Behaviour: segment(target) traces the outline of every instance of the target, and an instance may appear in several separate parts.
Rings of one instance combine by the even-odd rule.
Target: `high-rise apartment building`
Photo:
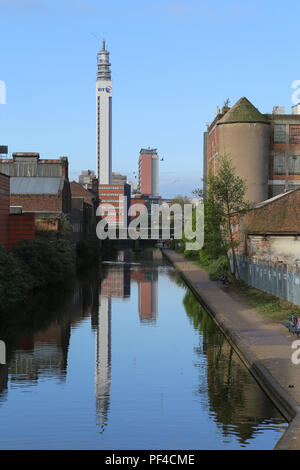
[[[97,157],[96,164],[96,174],[99,184],[111,184],[112,166],[112,86],[110,65],[109,58],[109,53],[105,47],[105,41],[103,40],[102,50],[98,52],[97,57],[96,97],[96,117],[97,121],[96,126],[96,153]]]
[[[143,148],[140,150],[139,163],[139,192],[142,194],[151,196],[156,197],[159,195],[159,157],[156,149],[146,148],[148,149]]]

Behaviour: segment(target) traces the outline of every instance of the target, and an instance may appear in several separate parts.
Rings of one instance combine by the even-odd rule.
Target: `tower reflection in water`
[[[130,297],[131,286],[131,282],[136,282],[138,285],[138,305],[139,317],[142,324],[154,325],[157,318],[158,306],[158,275],[157,271],[153,271],[153,267],[149,270],[140,264],[134,263],[130,263],[127,252],[120,252],[118,261],[109,265],[109,270],[103,275],[105,276],[101,283],[101,287],[99,297],[98,320],[96,328],[96,361],[95,384],[96,403],[98,419],[98,424],[100,427],[100,434],[104,431],[108,421],[108,415],[110,402],[111,384],[111,326],[112,298],[123,298]]]

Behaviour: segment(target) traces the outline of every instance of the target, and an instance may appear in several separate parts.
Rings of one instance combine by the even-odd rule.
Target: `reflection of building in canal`
[[[152,323],[156,321],[158,309],[158,275],[157,271],[137,270],[131,272],[131,279],[138,282],[138,304],[140,321],[144,323]]]
[[[7,364],[1,364],[0,367],[0,404],[5,399],[7,394],[8,378],[8,368]]]
[[[56,321],[45,331],[39,332],[23,336],[9,364],[10,381],[15,383],[27,381],[36,382],[39,375],[55,376],[64,379],[66,373],[67,357],[70,335],[70,324],[62,326]]]
[[[8,363],[10,378],[15,387],[20,382],[28,381],[33,384],[38,381],[39,376],[55,377],[65,381],[67,366],[67,359],[71,332],[71,328],[73,327],[90,313],[95,297],[94,286],[90,284],[84,285],[78,282],[75,288],[70,302],[65,306],[58,308],[56,320],[52,320],[47,327],[42,330],[30,332],[24,335],[21,335]]]
[[[96,340],[96,369],[95,386],[96,404],[100,428],[102,433],[107,423],[107,416],[109,407],[111,378],[111,298],[109,297],[100,296],[99,301],[99,312],[97,333]]]
[[[118,297],[122,298],[130,296],[130,273],[129,269],[125,266],[115,266],[111,269],[110,269],[105,278],[101,284],[101,296]]]
[[[150,323],[155,321],[157,315],[158,281],[158,272],[148,271],[140,267],[130,270],[128,264],[122,265],[115,265],[110,267],[101,283],[101,293],[99,297],[98,320],[92,324],[96,332],[96,359],[95,386],[96,404],[98,416],[98,423],[101,428],[101,432],[103,432],[107,424],[110,399],[111,379],[111,326],[112,298],[125,298],[130,296],[130,280],[138,282],[139,296],[139,312],[141,321]],[[118,262],[126,262],[124,258],[119,258]]]
[[[107,423],[107,419],[110,399],[111,375],[111,298],[125,298],[130,296],[130,275],[129,266],[123,265],[121,266],[115,266],[109,269],[101,283],[101,292],[99,296],[98,321],[92,325],[96,330],[96,359],[95,386],[96,404],[98,416],[98,423],[101,428],[102,433]]]

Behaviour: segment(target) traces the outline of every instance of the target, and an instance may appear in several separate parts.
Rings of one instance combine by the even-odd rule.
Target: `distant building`
[[[98,204],[98,199],[97,194],[82,187],[82,185],[74,181],[70,182],[71,194],[71,213],[72,235],[72,240],[77,243],[87,236],[96,234],[96,212]]]
[[[220,157],[226,154],[231,158],[237,174],[246,181],[247,189],[247,198],[253,202],[259,202],[300,186],[300,106],[292,107],[292,114],[285,114],[284,107],[274,106],[272,114],[261,114],[247,98],[243,97],[231,108],[225,107],[218,111],[212,123],[207,124],[207,130],[204,134],[204,153],[203,164],[204,182],[206,189],[209,173],[217,174]]]
[[[139,162],[139,193],[147,195],[157,197],[159,194],[159,157],[156,149],[146,149],[142,148],[140,151]]]
[[[128,211],[130,204],[131,197],[130,190],[130,186],[127,184],[123,185],[121,184],[101,185],[100,183],[98,195],[99,197],[99,202],[103,208],[103,209],[107,208],[108,214],[104,216],[106,217],[112,227],[121,228],[126,228],[129,222],[128,215]],[[113,208],[109,207],[113,205]]]
[[[0,159],[0,172],[13,177],[63,177],[68,179],[68,158],[64,156],[57,159],[40,159],[39,153],[29,152],[14,152],[11,159]]]
[[[123,175],[122,175],[118,172],[112,172],[112,184],[118,184],[125,185],[127,182],[127,176]]]
[[[138,183],[136,182],[128,181],[129,186],[130,184],[131,190],[131,195],[139,193],[138,192]]]
[[[94,171],[90,170],[82,170],[80,175],[79,176],[79,184],[86,187],[91,187],[94,179],[96,178],[95,173]]]
[[[97,170],[96,174],[99,184],[111,184],[112,170],[112,88],[111,73],[109,59],[109,53],[105,47],[105,41],[103,41],[102,50],[98,52],[97,57],[96,93],[96,150],[97,158],[96,160]]]
[[[68,177],[68,160],[66,156],[59,159],[40,159],[39,153],[13,153],[12,159],[0,159],[0,171],[10,176],[10,204],[13,206],[21,206],[23,214],[34,214],[35,218],[35,226],[37,230],[58,230],[61,225],[63,214],[69,218],[71,210],[71,195]]]

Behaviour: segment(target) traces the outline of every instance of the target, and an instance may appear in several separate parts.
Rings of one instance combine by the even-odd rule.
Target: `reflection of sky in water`
[[[101,449],[194,449],[273,448],[286,424],[245,368],[210,318],[175,274],[172,268],[156,259],[154,267],[150,260],[140,260],[137,254],[133,259],[118,257],[118,264],[106,265],[101,295],[98,302],[97,286],[90,282],[87,294],[79,283],[73,299],[65,309],[63,317],[54,319],[47,328],[20,336],[18,343],[10,352],[8,367],[0,366],[0,448]]]

